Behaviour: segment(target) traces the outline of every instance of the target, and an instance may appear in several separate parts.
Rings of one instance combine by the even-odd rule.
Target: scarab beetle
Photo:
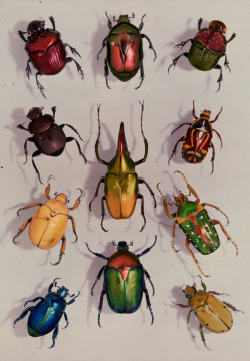
[[[45,297],[36,297],[35,299],[26,301],[24,306],[29,302],[35,302],[40,300],[35,306],[31,306],[25,309],[22,313],[14,322],[13,326],[15,327],[16,323],[22,319],[30,312],[27,325],[28,332],[30,336],[34,337],[38,337],[43,336],[53,331],[52,338],[52,344],[50,348],[54,347],[56,338],[59,332],[59,323],[63,315],[64,316],[66,323],[65,329],[68,325],[68,318],[65,310],[67,306],[75,302],[75,300],[80,294],[79,290],[77,295],[70,295],[68,289],[64,287],[58,287],[56,281],[60,278],[56,278],[50,285],[48,289],[48,293]],[[65,299],[68,295],[72,299],[67,303]],[[52,292],[53,286],[58,288],[57,292]]]
[[[220,73],[219,77],[217,81],[219,84],[217,92],[219,90],[221,85],[222,77],[222,68],[218,63],[221,57],[225,56],[224,66],[230,71],[229,63],[227,59],[226,52],[226,45],[235,38],[236,34],[234,32],[228,41],[223,34],[228,30],[223,22],[217,20],[211,21],[208,28],[200,28],[203,20],[201,17],[198,21],[198,32],[194,39],[189,39],[180,43],[175,46],[177,47],[181,47],[181,50],[190,40],[192,44],[189,52],[183,53],[174,59],[172,64],[168,67],[168,73],[171,67],[176,65],[180,57],[183,56],[187,57],[192,66],[199,70],[206,71],[213,69],[219,69]]]
[[[25,229],[30,222],[29,233],[30,239],[34,246],[43,249],[49,249],[55,246],[61,239],[62,241],[58,262],[52,265],[59,264],[64,253],[65,252],[66,242],[65,232],[67,228],[67,224],[68,218],[72,223],[72,228],[76,237],[75,242],[76,242],[78,238],[75,227],[75,221],[73,217],[67,213],[74,210],[79,206],[82,192],[79,188],[81,194],[75,202],[73,207],[69,208],[66,204],[68,200],[66,195],[62,193],[56,194],[55,199],[50,199],[49,195],[50,191],[50,184],[49,182],[52,176],[50,176],[48,180],[48,185],[45,190],[46,203],[36,203],[20,208],[17,212],[18,217],[20,211],[34,207],[39,205],[39,208],[34,215],[26,220],[19,229],[18,233],[14,236],[13,241],[14,244],[19,244],[15,240]]]
[[[187,131],[187,134],[179,139],[175,145],[172,153],[169,159],[168,164],[169,164],[171,159],[176,152],[179,142],[183,141],[182,151],[182,155],[183,159],[190,163],[194,164],[199,163],[203,161],[207,154],[209,149],[212,148],[213,153],[211,158],[212,168],[211,175],[214,171],[215,149],[213,143],[211,142],[214,131],[218,136],[221,143],[221,149],[222,147],[222,140],[220,134],[214,129],[213,129],[211,124],[215,122],[219,117],[219,116],[222,111],[222,106],[220,111],[217,115],[214,120],[210,121],[210,116],[211,112],[208,110],[203,110],[199,117],[195,116],[195,111],[194,100],[193,102],[193,109],[192,113],[195,119],[193,123],[189,123],[185,122],[178,126],[171,134],[172,137],[173,133],[184,125],[190,125]]]
[[[104,38],[101,49],[97,55],[97,60],[99,60],[99,56],[105,46],[107,46],[107,54],[104,63],[104,72],[106,80],[106,86],[110,89],[108,82],[109,68],[115,77],[124,82],[128,81],[135,76],[140,68],[140,78],[141,80],[139,85],[136,89],[140,88],[144,79],[143,56],[143,38],[147,39],[149,43],[149,47],[154,53],[154,62],[157,56],[157,55],[150,40],[147,35],[141,33],[144,24],[143,19],[146,14],[142,16],[141,22],[138,28],[135,25],[131,24],[128,15],[120,15],[118,21],[114,17],[113,21],[117,21],[117,23],[114,27],[106,12],[106,16],[108,20],[108,26],[110,30],[108,36]],[[134,18],[134,14],[132,14],[132,18]]]
[[[36,165],[33,158],[43,154],[55,157],[59,156],[63,151],[65,147],[66,143],[75,140],[77,146],[80,154],[84,159],[86,164],[86,159],[84,155],[81,150],[80,146],[77,140],[73,137],[66,137],[63,129],[65,125],[74,131],[79,137],[82,140],[81,136],[76,129],[72,126],[68,124],[64,124],[58,125],[55,122],[55,117],[56,107],[52,107],[53,116],[46,114],[42,114],[43,107],[34,107],[27,113],[27,118],[31,120],[31,121],[26,129],[21,123],[17,127],[20,129],[26,130],[32,134],[32,137],[26,139],[24,146],[24,151],[26,158],[24,165],[27,161],[27,157],[28,153],[27,148],[27,142],[33,142],[38,149],[32,155],[32,163],[35,170],[38,176],[40,183],[42,183],[41,181],[40,174]]]
[[[31,72],[30,61],[38,71],[36,74],[36,80],[38,88],[44,97],[44,88],[38,80],[38,76],[45,75],[54,75],[60,72],[68,62],[74,61],[78,72],[83,80],[83,72],[81,67],[75,59],[66,56],[66,46],[68,46],[73,54],[81,57],[79,53],[72,47],[68,44],[62,42],[60,32],[56,31],[54,18],[51,15],[49,18],[51,22],[53,29],[45,29],[45,21],[35,20],[29,23],[26,33],[20,30],[17,32],[21,38],[26,44],[24,49],[28,52],[29,58],[26,68],[26,73],[29,79]],[[23,35],[28,34],[27,40]]]
[[[220,293],[213,291],[206,291],[206,285],[201,280],[202,290],[197,291],[195,283],[193,286],[187,286],[183,291],[188,299],[188,305],[180,304],[173,303],[183,308],[190,308],[187,318],[187,325],[189,322],[190,316],[193,311],[200,323],[199,327],[201,338],[206,348],[210,350],[206,344],[204,335],[202,329],[203,325],[207,329],[213,332],[218,333],[223,333],[228,331],[232,328],[233,324],[232,314],[228,308],[232,309],[233,311],[237,311],[245,313],[235,308],[233,305],[223,301],[223,302],[213,295],[225,295],[224,293]]]
[[[145,149],[145,153],[143,158],[135,162],[130,157],[125,136],[124,123],[121,122],[119,131],[117,149],[115,157],[109,162],[105,161],[100,158],[98,150],[100,134],[100,117],[99,119],[100,106],[98,106],[98,137],[95,144],[95,152],[98,161],[108,167],[106,175],[102,177],[98,183],[95,194],[89,205],[90,212],[91,210],[92,203],[98,195],[100,184],[104,183],[105,196],[102,197],[101,201],[102,211],[101,228],[106,232],[108,231],[103,227],[103,223],[105,214],[104,202],[105,200],[111,217],[115,219],[125,219],[131,217],[135,208],[137,199],[141,199],[141,214],[144,220],[144,223],[141,229],[142,232],[146,224],[146,220],[144,212],[144,197],[139,193],[138,184],[145,184],[154,199],[154,207],[156,207],[156,202],[154,193],[144,179],[138,177],[137,173],[135,171],[135,166],[145,162],[148,154],[148,142],[143,133],[142,122],[144,107],[144,103],[140,103],[142,107],[141,116],[141,131],[144,141]]]
[[[170,218],[177,218],[173,225],[172,249],[176,252],[180,252],[174,247],[175,229],[177,223],[186,235],[186,239],[185,243],[188,250],[200,272],[206,277],[209,277],[203,273],[195,256],[189,247],[190,243],[202,254],[205,255],[212,253],[218,249],[220,245],[220,241],[216,230],[214,226],[219,224],[223,232],[229,241],[233,243],[236,249],[236,255],[238,255],[238,248],[235,242],[230,237],[225,228],[218,219],[210,219],[206,210],[204,207],[209,206],[214,208],[221,212],[226,217],[228,225],[229,220],[226,214],[217,207],[209,203],[201,203],[198,195],[194,189],[189,185],[184,174],[178,170],[174,172],[181,173],[189,190],[189,197],[192,193],[196,197],[196,201],[189,201],[187,197],[181,191],[179,196],[174,196],[174,202],[178,208],[176,213],[171,214],[168,209],[167,202],[160,189],[158,183],[157,188],[163,198],[163,202],[166,214]]]
[[[117,251],[109,257],[107,257],[101,254],[91,251],[87,243],[86,246],[91,253],[100,258],[107,260],[107,265],[105,265],[101,268],[91,289],[91,294],[93,297],[93,291],[104,270],[104,278],[103,289],[101,293],[98,309],[98,324],[101,328],[100,317],[103,305],[103,299],[105,294],[106,294],[109,306],[112,311],[122,314],[125,313],[132,313],[138,310],[141,304],[143,293],[145,293],[147,306],[151,314],[151,325],[154,321],[154,318],[147,288],[145,282],[145,277],[148,279],[152,287],[154,296],[154,287],[149,274],[144,268],[140,262],[139,258],[149,252],[154,246],[157,240],[157,236],[155,236],[155,240],[152,246],[147,248],[141,253],[136,255],[130,251],[127,242],[123,241],[119,242],[117,246]]]

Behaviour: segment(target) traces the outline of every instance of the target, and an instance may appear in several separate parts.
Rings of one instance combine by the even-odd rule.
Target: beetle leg
[[[245,312],[237,309],[235,307],[229,303],[223,301],[224,304],[231,309],[236,312],[237,311],[242,313],[245,314]]]
[[[15,245],[21,242],[16,242],[15,240],[25,229],[30,222],[31,222],[32,218],[32,217],[28,219],[22,224],[22,225],[19,229],[18,233],[13,237],[13,240],[12,240]]]
[[[104,265],[100,270],[98,273],[98,274],[95,281],[92,286],[91,289],[91,294],[93,297],[93,291],[96,284],[99,280],[101,276],[103,271],[106,266]]]
[[[80,204],[81,197],[83,192],[81,191],[83,190],[79,189],[81,193],[80,195],[75,202],[74,206],[70,208],[67,208],[71,211],[72,211],[76,209]]]
[[[223,81],[222,70],[222,69],[220,65],[218,63],[214,68],[214,69],[218,69],[220,70],[220,74],[218,79],[217,82],[218,84],[219,82],[218,88],[216,92],[218,92],[220,90],[222,79]]]
[[[57,106],[53,106],[51,109],[53,114],[53,118],[55,119],[56,107]]]
[[[202,340],[206,348],[210,351],[212,350],[209,348],[208,347],[206,344],[205,339],[204,332],[203,334],[202,327],[203,327],[201,323],[200,322],[199,329],[201,337]]]
[[[153,293],[152,291],[152,296],[154,296],[155,292],[154,286],[150,276],[148,272],[144,269],[145,273],[146,276],[150,283],[152,287]]]
[[[26,301],[24,304],[24,307],[27,303],[32,302],[36,302],[38,300],[44,300],[44,298],[42,297],[36,297],[35,299]]]
[[[106,84],[107,88],[111,89],[108,83],[108,79],[109,71],[108,67],[107,58],[105,58],[104,63],[104,73],[106,81]]]
[[[101,293],[100,298],[98,309],[98,323],[99,327],[101,327],[100,320],[100,316],[102,311],[103,303],[103,298],[106,293],[107,292],[103,289]]]
[[[213,144],[211,141],[210,145],[212,149],[212,155],[211,160],[212,166],[212,170],[210,174],[212,174],[214,171],[214,167],[215,153],[215,149]]]
[[[219,112],[216,116],[214,120],[210,120],[210,123],[213,123],[217,121],[223,109],[223,108],[222,106]]]
[[[56,286],[57,282],[56,284],[56,281],[61,278],[58,277],[54,279],[54,280],[50,285],[48,289],[48,293],[50,293],[51,292],[53,287]]]
[[[152,190],[145,180],[139,178],[139,182],[137,183],[141,184],[145,184],[145,185],[148,189],[150,193],[154,200],[154,207],[155,209],[157,205],[154,192]]]
[[[19,213],[22,209],[23,210],[31,208],[37,206],[41,206],[44,204],[40,203],[36,203],[29,205],[19,209],[18,208],[17,215],[20,216]]]
[[[25,123],[17,125],[17,128],[27,131],[29,131],[27,127],[26,129],[23,125]],[[27,138],[30,139],[34,139],[32,138]]]
[[[238,247],[236,243],[231,239],[225,228],[221,223],[219,220],[215,220],[216,219],[212,220],[212,221],[214,225],[219,224],[223,232],[227,238],[228,240],[229,241],[234,244],[234,245],[236,249],[236,257],[238,254]]]
[[[229,62],[228,62],[226,53],[224,53],[225,58],[224,65],[229,71],[230,73],[231,71],[231,70],[229,66]]]
[[[142,137],[143,135],[145,149],[144,156],[143,158],[135,162],[135,166],[136,165],[140,164],[146,161],[148,153],[148,142],[144,134],[143,129],[143,122],[142,124],[143,119],[144,105],[144,101],[142,102],[139,101],[139,104],[140,102],[142,108],[141,109],[141,131]]]
[[[101,164],[108,165],[109,163],[100,158],[99,153],[99,149],[98,151],[99,146],[100,132],[100,108],[101,104],[97,105],[98,124],[98,135],[95,145],[95,152],[97,159]]]
[[[64,46],[66,47],[67,45],[70,49],[72,53],[72,54],[77,55],[81,58],[81,56],[77,51],[76,49],[69,45],[70,44],[65,43]]]
[[[59,328],[58,323],[53,332],[52,338],[52,342],[53,341],[51,346],[48,348],[53,348],[54,347],[56,338],[59,332]]]
[[[198,194],[196,192],[191,186],[188,182],[184,174],[178,170],[177,170],[173,173],[177,172],[181,174],[182,174],[183,177],[186,183],[187,187],[192,194],[196,197],[196,202],[199,203],[200,203],[200,200]]]
[[[144,220],[144,223],[140,231],[141,232],[142,232],[146,225],[146,220],[144,210],[144,197],[140,194],[138,194],[137,197],[137,199],[141,199],[141,214]]]
[[[165,212],[169,218],[174,218],[176,217],[176,213],[170,214],[168,210],[167,203],[167,202],[164,196],[159,187],[160,182],[159,184],[158,182],[156,189],[157,187],[157,189],[161,195],[163,199],[163,201]]]
[[[73,137],[66,137],[66,141],[67,143],[73,140],[75,140],[76,144],[78,148],[79,153],[84,159],[85,163],[85,165],[87,161],[85,155],[82,153],[80,145],[77,140]]]
[[[140,68],[140,78],[141,80],[139,86],[138,86],[134,89],[137,89],[141,87],[143,81],[145,76],[144,71],[143,61]]]
[[[184,125],[190,125],[193,123],[184,122],[186,123],[183,123],[180,125],[175,129],[171,132],[171,138],[173,134],[173,133]]]
[[[189,247],[190,241],[189,242],[187,238],[185,241],[186,247],[189,253],[192,257],[197,267],[203,276],[208,277],[209,277],[208,275],[204,274],[199,265],[198,261],[194,255],[192,251]]]
[[[43,183],[41,181],[40,174],[37,167],[36,166],[36,165],[33,158],[41,154],[42,153],[38,150],[36,151],[32,154],[32,163],[35,170],[38,176],[39,181],[42,185]]]
[[[50,20],[54,31],[56,30],[54,17],[50,16],[49,19]]]
[[[236,37],[236,33],[233,33],[231,37],[226,41],[227,44],[231,41]]]
[[[24,310],[20,316],[14,321],[13,325],[15,328],[16,323],[20,320],[24,318],[27,314],[27,313],[32,311],[34,308],[34,306],[32,306]]]
[[[176,225],[178,222],[176,219],[173,224],[172,233],[172,248],[177,254],[180,250],[175,248],[174,244],[175,236],[175,229]]]
[[[190,41],[192,42],[193,39],[188,39],[187,41],[183,41],[175,45],[174,48],[178,48],[181,47],[181,51],[183,47]],[[182,54],[180,55],[184,55],[187,56],[185,54],[187,53]],[[178,59],[177,60],[178,62]]]
[[[56,263],[52,263],[50,262],[52,266],[58,265],[61,261],[63,255],[64,255],[66,244],[66,238],[64,235],[62,238],[62,243],[61,247],[58,261]]]
[[[29,65],[29,62],[31,62],[30,58],[27,62],[26,71],[26,72],[28,79],[30,79],[31,69]]]
[[[25,37],[24,38],[24,34],[27,34],[27,32],[24,32],[20,30],[19,29],[18,34],[22,40],[26,43],[27,41]]]
[[[150,39],[147,35],[143,34],[141,34],[142,39],[143,38],[146,38],[149,44],[149,49],[151,49],[154,53],[154,60],[152,61],[155,61],[157,57],[157,54],[154,48],[153,49],[153,45]]]
[[[90,249],[88,245],[88,243],[85,243],[87,248],[89,251],[90,252],[96,256],[103,259],[107,260],[110,258],[108,257],[107,257],[101,254],[97,253],[96,253],[91,250]]]
[[[182,308],[189,308],[189,306],[184,304],[179,304],[172,301],[173,304],[178,306]]]
[[[28,153],[27,148],[27,142],[30,141],[28,142],[33,142],[34,144],[34,140],[33,137],[29,137],[31,138],[27,138],[24,144],[24,150],[25,158],[26,158],[24,163],[22,164],[26,164],[27,162],[27,157]],[[18,128],[26,130],[24,127],[23,128],[21,124],[17,126],[19,127]]]
[[[72,224],[72,228],[74,233],[76,237],[75,241],[73,242],[71,243],[73,243],[77,242],[78,238],[76,231],[75,225],[75,221],[73,217],[69,215],[68,214],[68,219],[70,219]]]
[[[170,163],[170,161],[174,154],[175,156],[179,142],[184,141],[184,137],[181,137],[176,143],[173,150],[171,155],[168,161],[168,166]],[[188,123],[185,123],[181,125],[187,124]],[[179,127],[174,130],[174,131],[178,129]],[[173,133],[172,131],[171,135],[172,137],[172,133]]]
[[[204,18],[199,18],[198,21],[198,30],[201,30],[201,26],[203,19]]]
[[[104,48],[105,46],[106,48],[107,42],[107,38],[106,36],[103,40],[101,49],[100,50],[97,54],[97,60],[99,60],[99,56]]]
[[[78,132],[74,127],[70,125],[65,123],[66,124],[62,124],[58,126],[62,129],[63,129],[65,125],[72,129],[79,137],[82,141],[83,141],[83,140]]]
[[[168,74],[169,72],[171,67],[174,66],[174,69],[180,57],[182,57],[184,55],[186,57],[188,57],[188,53],[183,53],[177,57],[173,60],[173,62],[168,68]],[[175,46],[180,45],[182,44],[178,44]]]
[[[203,283],[202,279],[200,275],[197,275],[200,277],[201,281],[201,285],[204,291],[206,291],[206,286],[204,282]],[[196,287],[195,284],[194,282],[194,287]]]
[[[220,295],[218,296],[222,295],[231,296],[228,294],[224,293],[220,293],[213,291],[208,291],[208,293],[215,295]]]
[[[216,133],[220,140],[221,146],[221,150],[223,146],[223,144],[222,139],[219,133],[219,132],[214,129],[212,130]]]
[[[212,207],[219,211],[225,216],[227,220],[227,224],[226,225],[230,224],[229,223],[229,219],[227,215],[222,211],[221,211],[219,207],[213,205],[208,203],[203,203],[201,204],[203,207],[208,206]],[[220,222],[216,220],[215,220],[213,221]],[[217,222],[216,224],[218,224]]]
[[[63,327],[63,329],[67,328],[68,326],[68,318],[66,312],[63,312],[64,317],[66,322],[66,326]],[[68,306],[68,303],[67,304]]]
[[[107,12],[105,12],[106,16],[108,20],[108,26],[110,30],[112,27],[112,23],[109,17],[108,16]]]
[[[108,232],[108,230],[107,230],[103,227],[103,223],[105,215],[105,212],[104,201],[106,201],[106,199],[104,195],[101,199],[101,206],[102,212],[101,225],[101,229],[102,227],[103,231]]]
[[[38,75],[39,76],[43,75],[38,71],[36,74],[36,80],[37,86],[43,96],[47,99],[44,93],[44,90],[46,90],[39,81],[38,79]]]
[[[192,113],[194,118],[197,119],[197,116],[195,114],[195,100],[193,100],[193,108]],[[190,122],[189,124],[191,124]]]
[[[141,19],[141,22],[138,28],[138,29],[140,33],[144,25],[143,18],[147,15],[145,14],[144,14]]]
[[[149,247],[144,250],[141,254],[137,254],[137,256],[138,258],[148,253],[155,245],[157,240],[157,236],[155,234],[155,240],[152,246]]]
[[[149,309],[151,316],[151,325],[152,325],[154,321],[154,317],[153,312],[151,306],[150,298],[149,297],[148,291],[145,287],[143,291],[145,294],[146,298],[146,302],[147,306]]]
[[[105,176],[103,176],[98,183],[95,194],[94,195],[94,196],[89,204],[89,208],[90,212],[92,210],[91,207],[94,200],[96,199],[98,195],[99,189],[101,183],[104,183],[105,179]]]
[[[76,60],[70,57],[66,58],[66,60],[67,64],[69,62],[74,61],[75,64],[78,72],[80,76],[80,77],[83,81],[84,77],[84,74],[80,65]]]
[[[73,295],[73,296],[71,296],[72,298],[74,296],[67,304],[68,305],[69,305],[75,302],[75,299],[80,295],[80,291],[78,291],[78,294],[76,296]]]

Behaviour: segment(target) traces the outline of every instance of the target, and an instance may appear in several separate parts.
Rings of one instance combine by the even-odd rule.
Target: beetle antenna
[[[144,105],[144,100],[141,101],[143,102],[138,101],[141,105],[142,109],[141,110],[141,133],[143,137],[144,141],[146,139],[143,131],[143,122],[142,124],[143,119]]]
[[[132,11],[132,16],[127,18],[131,18],[134,19],[135,17],[134,11],[133,13]]]
[[[54,194],[55,198],[58,194],[56,191]]]
[[[130,246],[133,246],[133,239],[130,243]]]

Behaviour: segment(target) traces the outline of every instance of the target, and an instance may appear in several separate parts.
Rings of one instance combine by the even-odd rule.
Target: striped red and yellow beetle
[[[188,182],[184,174],[178,170],[174,172],[181,173],[189,190],[189,197],[192,193],[196,197],[196,201],[189,201],[187,197],[181,191],[179,196],[174,196],[174,202],[178,208],[177,211],[172,214],[169,212],[166,199],[160,189],[158,183],[157,188],[163,198],[163,202],[166,214],[170,218],[177,218],[173,224],[172,237],[172,247],[175,252],[179,252],[174,245],[176,223],[182,229],[186,236],[186,240],[185,242],[187,250],[192,257],[201,273],[206,277],[208,277],[200,268],[198,261],[189,246],[190,242],[201,254],[206,255],[212,253],[218,249],[220,245],[219,237],[214,226],[219,224],[223,232],[229,241],[233,243],[236,249],[236,255],[238,255],[238,248],[235,242],[231,238],[224,227],[219,220],[214,219],[210,219],[209,215],[204,207],[209,206],[214,208],[221,212],[227,218],[227,224],[229,223],[229,219],[226,214],[217,207],[209,203],[200,203],[200,198],[196,192]]]

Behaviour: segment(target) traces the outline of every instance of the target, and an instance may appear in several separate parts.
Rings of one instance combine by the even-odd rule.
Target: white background
[[[247,65],[249,60],[248,23],[249,8],[246,1],[57,1],[1,1],[1,49],[0,55],[1,73],[1,117],[0,188],[1,196],[0,309],[0,361],[47,361],[51,360],[72,361],[167,361],[221,361],[249,361],[248,337],[249,325],[248,307],[249,299],[249,248],[247,222],[247,160],[248,142],[247,131],[249,112],[247,101],[249,94]],[[191,334],[186,327],[187,309],[179,309],[171,302],[186,303],[181,291],[187,284],[200,283],[196,266],[185,248],[185,236],[179,229],[176,233],[176,247],[182,250],[176,255],[171,247],[172,221],[165,215],[161,199],[155,187],[158,182],[170,203],[172,195],[181,191],[189,193],[181,176],[173,171],[180,169],[198,193],[201,200],[218,206],[231,218],[227,230],[239,248],[239,256],[235,258],[235,249],[218,228],[222,246],[213,254],[206,257],[195,253],[204,271],[212,276],[206,280],[208,290],[229,293],[230,297],[220,297],[247,313],[234,313],[234,327],[227,334],[215,334],[204,330],[206,341],[212,352],[206,350],[200,338],[197,321],[193,315],[190,322]],[[127,142],[134,160],[140,159],[145,152],[140,130],[140,106],[138,101],[145,101],[144,131],[149,143],[148,160],[137,168],[138,175],[145,179],[156,192],[158,207],[154,210],[152,199],[145,186],[139,188],[145,198],[146,228],[141,234],[142,221],[139,201],[132,219],[117,221],[106,215],[104,225],[110,232],[104,233],[100,227],[102,185],[90,215],[88,207],[99,178],[105,174],[106,167],[97,162],[94,151],[97,134],[97,103],[101,103],[101,132],[100,153],[103,159],[110,160],[115,152],[120,121],[125,123]],[[139,311],[130,315],[120,315],[112,312],[105,301],[101,318],[102,328],[97,326],[97,310],[102,284],[102,278],[95,289],[93,298],[90,294],[90,289],[104,261],[89,254],[84,242],[88,242],[92,250],[110,256],[115,250],[110,241],[135,241],[131,251],[138,253],[153,243],[155,233],[159,240],[151,252],[140,259],[155,284],[156,294],[151,299],[155,320],[153,326],[144,297]],[[81,205],[72,214],[75,218],[79,240],[75,245],[70,223],[68,224],[66,253],[60,265],[53,267],[49,263],[57,261],[60,245],[49,251],[38,250],[29,242],[27,229],[19,238],[20,244],[14,247],[12,239],[21,225],[36,209],[24,210],[18,218],[15,211],[28,204],[45,201],[44,192],[49,174],[54,174],[55,180],[51,182],[51,196],[56,192],[66,192],[72,204],[79,195],[78,187],[84,190]],[[139,26],[141,17],[145,13],[143,32],[150,37],[157,52],[157,60],[153,63],[153,53],[144,39],[144,59],[145,81],[139,90],[134,89],[139,83],[139,74],[126,84],[110,76],[111,91],[106,88],[103,67],[105,49],[97,62],[96,55],[108,30],[105,10],[110,17],[135,13],[134,25]],[[44,76],[39,79],[46,89],[47,100],[41,96],[36,86],[33,66],[30,82],[25,75],[27,57],[23,42],[17,34],[18,30],[25,31],[29,22],[36,19],[44,19],[50,28],[49,16],[53,16],[64,41],[75,47],[82,56],[81,62],[86,78],[81,81],[72,62],[59,75],[48,77]],[[89,162],[85,166],[73,141],[68,144],[64,153],[58,158],[39,156],[36,160],[44,185],[39,183],[31,162],[31,155],[36,148],[28,143],[29,154],[28,161],[24,166],[23,143],[30,134],[15,127],[22,122],[28,125],[27,112],[33,106],[43,106],[46,113],[51,113],[51,106],[57,106],[56,118],[57,124],[68,123],[77,128],[85,142],[80,144]],[[228,27],[227,39],[236,31],[237,37],[228,45],[227,52],[232,74],[223,67],[223,80],[220,92],[216,93],[219,70],[203,73],[191,67],[186,58],[181,58],[176,68],[168,73],[168,66],[180,52],[174,45],[195,35],[197,31],[197,20],[204,17],[204,27],[214,18],[223,21]],[[30,338],[26,328],[28,316],[13,328],[13,321],[22,313],[24,301],[40,296],[45,296],[49,285],[55,277],[61,277],[57,284],[67,286],[72,294],[81,290],[80,298],[66,309],[69,321],[68,329],[62,330],[65,322],[61,320],[59,333],[54,349],[49,349],[52,334],[37,338]],[[181,157],[181,144],[169,167],[167,162],[175,143],[185,132],[185,126],[170,138],[170,133],[179,124],[192,121],[192,102],[195,98],[197,116],[204,109],[210,109],[213,120],[223,105],[223,111],[214,126],[223,138],[223,148],[220,152],[219,138],[214,134],[213,142],[216,150],[215,171],[211,176],[211,150],[203,163],[199,165],[185,164]],[[208,207],[209,215],[225,223],[224,216]],[[67,136],[75,135],[66,126],[65,131]],[[150,296],[151,287],[147,281]]]

